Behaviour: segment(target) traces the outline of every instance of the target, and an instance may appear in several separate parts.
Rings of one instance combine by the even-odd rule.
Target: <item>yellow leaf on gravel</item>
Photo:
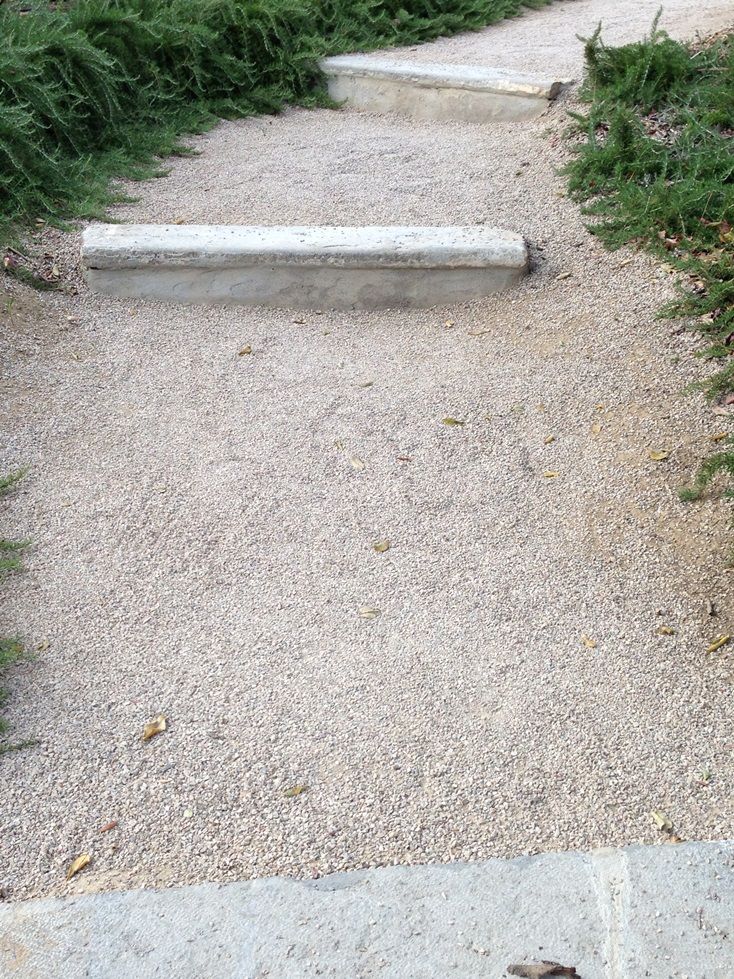
[[[359,613],[360,618],[369,620],[378,618],[381,613],[379,609],[366,606],[364,606],[359,609]]]
[[[444,324],[445,328],[450,328],[454,327],[455,323],[455,321],[451,320],[446,320]]]
[[[659,810],[653,810],[650,814],[653,821],[659,830],[666,832],[672,831],[673,827],[672,821],[670,819],[665,813]]]
[[[349,460],[351,465],[355,470],[362,471],[365,467],[365,463],[359,458],[355,456],[350,456]]]
[[[670,454],[668,450],[660,450],[648,449],[648,454],[649,458],[653,461],[660,461],[664,460],[668,458]]]
[[[246,345],[238,351],[238,355],[240,356],[252,354],[252,348],[250,345]]]
[[[287,789],[283,793],[285,797],[290,798],[298,796],[308,790],[308,786],[303,784],[299,784]]]
[[[544,442],[547,445],[552,443],[556,440],[554,435],[549,435],[545,437]]]
[[[465,423],[465,421],[449,416],[442,419],[443,424],[450,426],[463,426]]]
[[[374,543],[372,548],[379,553],[383,553],[390,549],[390,540],[382,540]]]
[[[675,634],[675,630],[670,627],[665,625],[661,625],[655,630],[657,635],[666,636],[670,636]]]
[[[91,857],[87,854],[82,854],[73,861],[66,872],[66,879],[70,880],[91,862]]]
[[[159,715],[144,726],[142,737],[143,741],[147,741],[166,730],[167,726],[166,718],[162,715]]]
[[[585,647],[589,649],[593,649],[597,648],[597,642],[593,639],[586,635],[582,635],[581,639]]]
[[[721,431],[723,432],[718,432],[713,434],[709,436],[710,440],[717,442],[721,441],[727,437],[729,433],[725,431]]]
[[[729,643],[731,637],[727,634],[718,636],[716,639],[714,639],[707,649],[707,653],[712,653],[716,651],[725,645]]]
[[[548,479],[558,478],[560,474],[556,471],[547,470],[543,472],[543,476]]]

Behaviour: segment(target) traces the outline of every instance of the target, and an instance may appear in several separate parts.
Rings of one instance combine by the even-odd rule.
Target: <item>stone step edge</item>
[[[360,269],[385,268],[403,269],[474,268],[496,267],[525,271],[528,265],[528,250],[524,237],[517,233],[481,226],[414,227],[246,226],[174,225],[92,225],[83,232],[82,262],[88,270],[110,270],[167,268],[216,269],[262,266],[288,267],[293,266]]]
[[[363,56],[341,55],[322,59],[320,66],[325,75],[330,78],[341,76],[363,77],[388,80],[418,87],[459,89],[525,97],[533,97],[550,101],[556,98],[562,89],[574,81],[570,78],[553,78],[506,69],[475,65],[411,62],[397,62],[384,58],[375,58]]]

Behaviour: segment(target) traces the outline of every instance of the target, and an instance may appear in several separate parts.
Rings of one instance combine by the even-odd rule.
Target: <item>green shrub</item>
[[[147,178],[160,170],[155,158],[183,151],[178,142],[181,134],[201,132],[220,118],[278,111],[286,102],[307,105],[327,102],[316,60],[324,54],[426,40],[465,29],[475,29],[521,11],[521,0],[81,0],[55,9],[38,5],[24,15],[12,6],[0,5],[0,238],[40,217],[46,220],[99,216],[107,205],[121,198],[109,185],[113,177]],[[526,0],[525,6],[541,6],[550,0]]]
[[[679,298],[662,311],[662,315],[694,317],[692,326],[710,339],[702,356],[727,360],[723,367],[701,386],[712,400],[721,400],[734,393],[734,34],[697,49],[672,40],[654,27],[649,37],[638,43],[610,49],[602,43],[599,30],[586,43],[588,75],[581,94],[590,102],[589,114],[575,117],[582,140],[567,171],[571,195],[584,203],[584,213],[596,219],[589,228],[612,249],[631,242],[652,250],[680,271]],[[734,476],[734,451],[725,448],[703,464],[693,487],[682,494],[689,499],[699,495],[718,472]]]

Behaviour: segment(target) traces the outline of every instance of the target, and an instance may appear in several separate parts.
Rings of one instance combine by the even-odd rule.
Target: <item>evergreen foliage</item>
[[[37,218],[53,221],[100,216],[106,206],[121,198],[109,185],[114,176],[141,179],[160,173],[159,157],[185,152],[178,139],[184,134],[201,132],[220,119],[279,111],[285,103],[308,105],[328,103],[317,60],[327,54],[418,42],[468,29],[476,29],[522,11],[522,0],[77,0],[51,7],[37,3],[24,14],[15,3],[0,5],[0,240]],[[524,6],[540,7],[551,0],[524,0]]]

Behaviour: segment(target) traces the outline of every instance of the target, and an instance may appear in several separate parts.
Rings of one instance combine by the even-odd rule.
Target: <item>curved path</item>
[[[566,101],[537,122],[489,127],[423,123],[351,112],[300,111],[224,124],[195,142],[203,154],[174,162],[171,176],[136,188],[143,198],[122,215],[137,222],[491,224],[525,233],[534,244],[536,270],[518,290],[480,302],[430,311],[320,314],[252,309],[184,308],[80,295],[50,299],[47,333],[34,326],[9,335],[13,374],[6,378],[5,461],[30,463],[33,473],[1,516],[34,536],[26,574],[4,585],[5,622],[39,646],[35,660],[15,672],[7,714],[15,737],[39,742],[0,760],[0,884],[10,898],[105,889],[477,858],[657,840],[650,810],[664,810],[687,840],[732,836],[732,706],[727,657],[704,653],[713,636],[726,631],[732,591],[723,563],[730,536],[726,509],[713,501],[686,508],[676,498],[722,422],[682,389],[704,369],[690,354],[694,342],[654,316],[671,291],[669,275],[644,255],[605,253],[587,233],[557,174]],[[658,2],[564,2],[492,28],[407,52],[413,56],[581,74],[581,48],[575,37],[609,20],[609,40],[637,39],[654,17]],[[682,36],[726,24],[728,3],[668,2],[663,26]],[[63,870],[82,851],[93,855],[92,865],[67,885]],[[169,731],[143,745],[141,727],[162,712]],[[72,263],[77,241],[53,242]],[[648,449],[668,449],[669,459],[651,462]],[[381,610],[378,618],[360,618],[364,605]]]

